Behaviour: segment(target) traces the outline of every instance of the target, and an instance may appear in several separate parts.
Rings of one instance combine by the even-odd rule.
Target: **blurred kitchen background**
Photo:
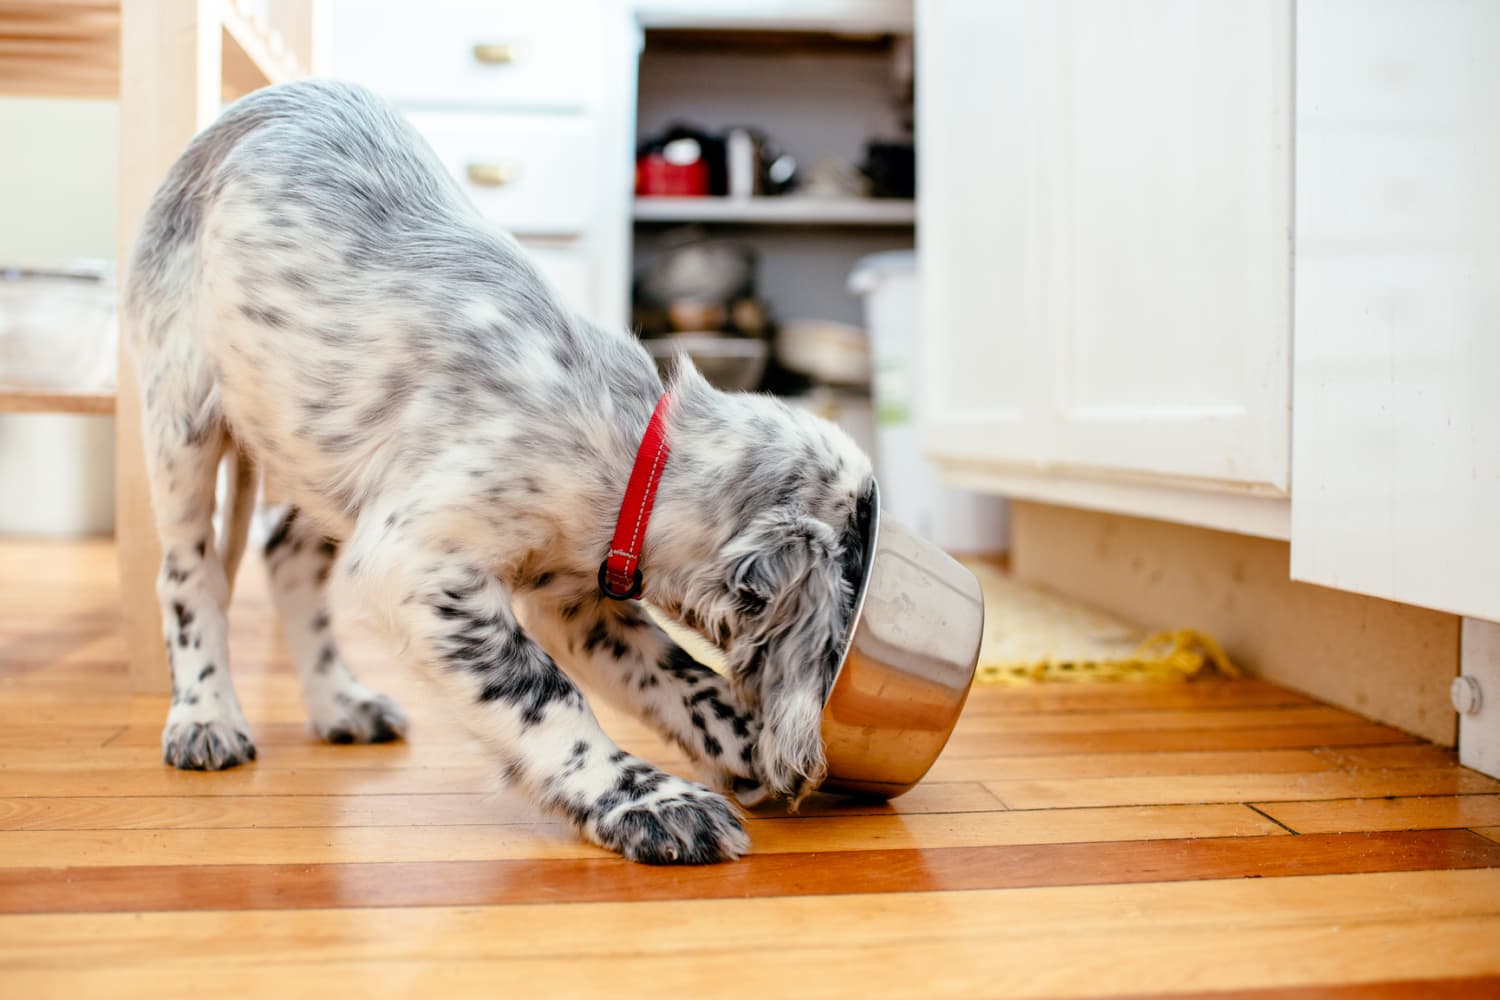
[[[631,326],[665,371],[681,351],[722,388],[771,392],[840,423],[876,460],[888,510],[958,552],[998,552],[1006,547],[1005,501],[941,486],[919,443],[914,10],[911,0],[844,0],[806,3],[705,0],[553,0],[549,2],[334,0],[320,4],[316,58],[325,74],[364,83],[398,104],[485,213],[521,240],[567,303],[598,323]],[[0,267],[0,382],[34,396],[34,407],[106,412],[113,382],[118,114],[110,100],[26,94],[12,62],[0,107],[6,154],[0,170]],[[0,533],[103,533],[111,527],[111,434],[106,416],[0,415],[0,480],[31,485],[0,495]],[[275,42],[275,0],[234,5]]]

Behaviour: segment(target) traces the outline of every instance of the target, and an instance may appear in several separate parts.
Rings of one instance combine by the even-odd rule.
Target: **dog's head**
[[[718,394],[722,428],[713,444],[716,470],[705,469],[701,516],[713,519],[715,546],[697,572],[685,607],[693,610],[701,630],[725,650],[732,684],[745,705],[758,708],[763,727],[757,746],[756,769],[772,792],[798,799],[818,786],[826,774],[820,719],[849,634],[856,596],[864,574],[865,548],[873,514],[875,489],[871,461],[844,432],[830,422],[767,397]]]

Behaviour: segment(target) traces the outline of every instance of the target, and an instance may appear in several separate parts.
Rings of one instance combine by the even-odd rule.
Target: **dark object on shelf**
[[[645,196],[698,196],[727,194],[728,188],[726,175],[725,146],[723,139],[695,126],[678,123],[641,145],[637,151],[635,178],[635,194]]]
[[[860,170],[869,178],[871,196],[881,198],[913,199],[916,194],[914,142],[909,141],[872,141],[866,144],[866,159]]]
[[[727,131],[724,141],[729,195],[740,198],[785,193],[795,186],[797,178],[797,163],[791,156],[783,152],[764,132],[754,128],[736,127]]]
[[[797,162],[762,131],[751,127],[733,127],[718,135],[689,124],[678,123],[640,145],[636,157],[635,193],[640,196],[722,196],[747,197],[787,193],[797,185]]]

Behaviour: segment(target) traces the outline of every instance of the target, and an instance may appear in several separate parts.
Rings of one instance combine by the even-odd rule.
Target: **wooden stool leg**
[[[219,109],[222,54],[218,0],[125,0],[121,3],[119,259],[122,277],[140,220],[155,189],[195,133],[211,121]],[[122,315],[119,390],[116,412],[116,535],[123,614],[132,690],[153,693],[170,691],[171,681],[164,649],[155,586],[160,556],[142,449],[140,404],[133,366],[124,348],[129,336]]]
[[[121,600],[132,690],[138,693],[162,693],[170,690],[171,680],[164,649],[161,617],[155,585],[161,558],[145,470],[140,431],[140,404],[129,359],[121,355],[120,393],[116,409],[116,503],[115,526]]]

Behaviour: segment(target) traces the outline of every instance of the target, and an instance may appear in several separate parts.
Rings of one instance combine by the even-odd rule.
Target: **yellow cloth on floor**
[[[1185,680],[1208,672],[1234,677],[1240,675],[1213,637],[1187,628],[1153,634],[1107,613],[1068,600],[1049,591],[1021,582],[985,562],[965,561],[978,578],[984,594],[986,619],[975,683],[1021,685],[1043,682],[1084,683],[1088,682]]]
[[[976,677],[977,684],[1023,685],[1041,682],[1078,682],[1184,680],[1207,673],[1238,677],[1239,673],[1212,637],[1186,628],[1153,634],[1111,615],[1067,600],[1046,590],[1017,580],[988,563],[965,559],[965,565],[978,576],[985,599],[985,625]],[[722,653],[709,643],[658,613],[652,612],[669,634],[700,662],[723,674],[725,669]]]

